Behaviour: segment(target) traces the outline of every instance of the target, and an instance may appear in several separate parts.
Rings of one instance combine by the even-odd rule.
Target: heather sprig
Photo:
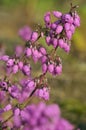
[[[3,77],[1,74],[0,83],[0,99],[2,106],[0,109],[0,129],[2,130],[9,128],[12,130],[18,130],[16,129],[25,130],[64,130],[72,130],[75,128],[67,122],[67,121],[60,117],[60,111],[57,105],[47,106],[42,103],[37,106],[35,105],[28,105],[30,100],[32,96],[41,98],[45,100],[49,100],[50,94],[50,87],[48,83],[47,77],[47,73],[49,73],[53,76],[57,76],[61,74],[62,72],[62,62],[61,58],[57,54],[58,47],[64,50],[65,52],[69,53],[71,45],[71,40],[76,28],[80,26],[80,18],[77,13],[75,9],[76,9],[76,6],[71,6],[71,8],[69,12],[64,14],[61,12],[57,11],[47,12],[44,16],[44,26],[43,28],[40,24],[35,31],[33,31],[28,27],[26,26],[19,31],[19,36],[26,42],[24,46],[25,47],[19,46],[16,47],[13,56],[3,55],[0,56],[0,61],[4,63],[4,73]],[[38,77],[38,74],[35,78],[32,73],[33,69],[31,63],[31,59],[32,59],[34,63],[40,62],[41,69],[41,73]],[[39,44],[39,40],[40,38],[44,38],[47,46],[53,45],[53,50],[50,52],[46,51],[48,50],[43,45]],[[5,112],[8,112],[11,111],[11,113],[9,117],[5,119],[4,118],[3,116]],[[52,15],[57,19],[53,21],[51,19],[51,15]],[[2,99],[4,99],[4,103],[3,105]],[[17,102],[14,105],[13,101]],[[15,79],[16,76],[16,81]],[[53,109],[54,111],[51,110]]]

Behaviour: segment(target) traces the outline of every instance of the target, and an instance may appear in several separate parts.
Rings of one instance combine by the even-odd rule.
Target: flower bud
[[[31,70],[30,66],[26,65],[24,65],[22,69],[23,73],[28,76],[30,75],[31,71]]]
[[[20,57],[23,51],[23,47],[21,46],[16,46],[15,51],[15,53],[16,57]]]
[[[13,69],[13,73],[16,74],[17,73],[19,68],[18,69],[18,65],[14,65],[12,69]]]
[[[44,47],[40,47],[39,51],[44,55],[48,54],[47,53],[45,48]]]
[[[57,75],[60,75],[62,72],[62,65],[60,63],[60,65],[55,67],[55,71]]]
[[[81,26],[80,25],[80,20],[76,17],[74,20],[74,25],[77,27]]]
[[[75,31],[75,26],[72,24],[71,23],[70,30],[72,33],[72,35]]]
[[[8,59],[7,63],[7,67],[10,67],[14,65],[14,59]]]
[[[58,11],[53,11],[53,15],[57,18],[60,18],[62,15],[62,13]]]
[[[8,55],[3,55],[1,58],[1,60],[6,61],[8,61],[9,57]]]
[[[58,44],[58,39],[57,38],[53,38],[52,41],[52,45],[53,43],[54,48],[56,48]]]
[[[49,89],[46,87],[41,88],[43,89],[39,89],[36,91],[36,95],[40,98],[42,98],[46,100],[49,100]]]
[[[25,41],[29,41],[31,36],[31,32],[32,32],[30,28],[27,26],[24,27],[19,30],[19,36]]]
[[[63,48],[64,47],[64,43],[63,39],[59,39],[58,42],[60,48]]]
[[[57,26],[57,24],[56,23],[52,23],[51,26],[52,29],[55,30]]]
[[[47,62],[47,56],[42,56],[41,59],[42,64],[46,62]]]
[[[50,23],[50,12],[47,12],[44,17],[44,20],[46,23]]]
[[[63,30],[63,26],[62,25],[58,25],[56,29],[56,34],[60,34],[62,31]]]
[[[19,61],[18,64],[19,69],[21,70],[23,67],[23,62],[21,61]]]
[[[72,32],[69,30],[70,31],[66,31],[66,35],[69,40],[71,40],[72,36]]]
[[[71,27],[70,23],[65,23],[64,27],[66,31],[70,30],[70,25]]]
[[[64,47],[63,48],[65,52],[69,53],[70,49],[70,45],[69,45],[66,43],[64,43]]]
[[[54,71],[54,64],[49,64],[48,67],[48,71],[51,73],[55,72]]]
[[[35,82],[32,80],[30,80],[27,84],[27,86],[31,92],[35,87]]]
[[[48,69],[46,64],[44,63],[42,66],[42,72],[45,73],[47,72],[47,68]]]
[[[30,40],[31,42],[35,42],[36,41],[38,37],[38,33],[36,32],[32,32],[31,39]]]
[[[31,48],[27,48],[26,47],[25,52],[26,57],[30,57],[32,54]]]
[[[49,47],[51,41],[51,37],[49,36],[46,37],[46,42]]]
[[[4,111],[9,111],[11,108],[12,110],[12,108],[11,104],[8,104],[4,109]]]
[[[0,85],[3,89],[7,90],[8,87],[7,82],[3,81],[2,82],[1,80]]]

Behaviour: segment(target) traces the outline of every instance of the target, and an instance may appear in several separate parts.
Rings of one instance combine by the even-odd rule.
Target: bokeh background
[[[77,29],[73,37],[72,42],[71,51],[68,55],[64,52],[62,50],[58,50],[58,53],[62,59],[63,63],[63,73],[61,76],[52,78],[54,77],[48,75],[48,80],[51,87],[51,95],[49,103],[55,103],[59,104],[62,112],[62,116],[69,120],[74,124],[83,130],[86,130],[86,0],[0,0],[0,51],[2,50],[3,52],[3,48],[6,49],[6,53],[12,54],[14,46],[18,44],[24,44],[24,43],[18,36],[18,30],[22,27],[26,25],[30,26],[33,30],[34,29],[36,24],[42,24],[43,26],[43,17],[46,11],[58,10],[64,12],[65,12],[69,11],[71,2],[75,5],[79,5],[78,12],[81,18],[81,24],[80,28]],[[37,65],[35,65],[34,71],[36,75],[40,73],[40,67],[37,63]],[[40,41],[44,44],[45,45],[44,41]]]

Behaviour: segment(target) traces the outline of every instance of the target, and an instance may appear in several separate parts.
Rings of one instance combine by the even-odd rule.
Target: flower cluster
[[[19,128],[23,130],[49,130],[47,129],[52,130],[73,130],[74,127],[66,120],[61,117],[61,113],[59,108],[56,104],[48,105],[43,104],[45,103],[41,103],[37,105],[30,105],[25,108],[24,108],[21,112],[18,108],[14,110],[14,127]],[[24,125],[23,129],[22,126],[21,128],[22,124],[24,124]]]
[[[19,35],[26,42],[24,47],[18,45],[15,49],[14,55],[12,56],[5,55],[0,55],[0,61],[4,63],[5,64],[3,74],[0,79],[0,100],[2,105],[2,100],[4,97],[4,104],[0,110],[0,129],[4,130],[10,127],[13,130],[19,129],[22,130],[73,130],[73,126],[71,125],[65,120],[60,116],[60,111],[58,107],[59,106],[54,105],[46,106],[46,105],[42,103],[37,106],[35,105],[28,105],[28,103],[29,99],[33,96],[41,98],[45,100],[49,100],[50,95],[50,89],[48,83],[48,81],[46,75],[48,72],[54,76],[60,75],[62,72],[62,63],[61,59],[57,54],[57,48],[59,47],[63,49],[67,54],[70,50],[70,46],[72,35],[74,34],[76,27],[80,27],[80,19],[76,11],[75,11],[72,6],[71,9],[69,13],[63,14],[62,13],[57,11],[53,11],[52,14],[58,19],[53,22],[51,20],[51,13],[47,12],[44,17],[45,27],[43,27],[39,25],[37,29],[33,31],[28,27],[26,26],[19,31]],[[31,74],[33,69],[31,65],[31,60],[32,58],[34,63],[40,62],[40,65],[42,70],[40,75],[35,77]],[[38,40],[42,37],[43,38],[44,37],[48,46],[52,45],[53,49],[49,52],[47,50],[43,45],[39,44]],[[5,120],[3,117],[3,113],[9,111],[13,112],[12,113],[12,114],[9,118]],[[12,122],[10,119],[11,117],[13,120]],[[13,103],[16,102],[15,104]]]
[[[54,48],[57,48],[58,46],[64,50],[65,52],[69,52],[70,50],[70,41],[72,37],[73,33],[74,34],[76,27],[79,27],[80,25],[80,18],[76,12],[71,12],[64,14],[60,13],[62,12],[56,11],[51,12],[53,13],[53,14],[57,19],[56,21],[52,22],[51,21],[51,13],[49,12],[46,13],[44,17],[45,24],[48,29],[46,37],[45,37],[47,45],[50,46],[48,45],[53,45]]]
[[[68,122],[68,121],[61,117],[61,112],[59,106],[55,104],[50,105],[46,105],[46,104],[42,102],[37,105],[36,106],[35,104],[29,105],[22,110],[21,110],[18,108],[13,109],[13,115],[14,113],[13,120],[13,125],[11,122],[10,127],[11,129],[15,130],[19,128],[21,130],[73,130],[74,128],[74,126]],[[0,113],[6,112],[12,109],[12,107],[9,103],[5,108],[0,110]]]
[[[2,90],[3,91],[4,91],[8,92],[10,96],[14,99],[16,99],[21,103],[25,101],[29,96],[30,98],[31,93],[35,90],[34,94],[33,95],[37,97],[42,98],[46,100],[49,100],[49,89],[46,83],[44,84],[40,84],[40,81],[35,79],[24,79],[22,80],[21,80],[19,84],[11,84],[7,81],[3,80],[0,81],[0,86]]]
[[[62,70],[62,66],[60,57],[58,55],[56,58],[52,59],[52,56],[49,55],[44,47],[40,46],[36,47],[35,45],[35,47],[29,46],[31,47],[27,47],[25,50],[25,52],[24,52],[26,57],[28,58],[32,57],[33,61],[35,62],[40,61],[41,62],[42,70],[43,73],[47,73],[48,72],[52,74],[53,75],[57,75],[61,74]]]
[[[22,39],[26,41],[30,40],[31,34],[31,29],[26,26],[25,26],[19,30],[19,36],[23,38]]]
[[[11,74],[10,73],[16,74],[20,69],[23,73],[24,74],[28,76],[30,75],[31,71],[31,69],[30,64],[26,64],[21,61],[20,60],[15,58],[11,58],[7,55],[3,55],[1,58],[2,61],[5,61],[7,73]]]

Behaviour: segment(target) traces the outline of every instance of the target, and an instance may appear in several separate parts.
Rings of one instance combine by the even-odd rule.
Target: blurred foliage
[[[27,2],[27,0],[22,0],[24,1],[20,0],[0,0],[0,5],[3,6],[10,6],[14,5],[12,6],[18,5],[22,3],[23,3],[23,4]]]
[[[63,12],[67,12],[70,8],[70,4],[72,1],[73,5],[79,5],[78,13],[79,13],[81,20],[81,25],[74,35],[72,42],[71,51],[69,55],[66,55],[63,51],[59,50],[58,53],[62,58],[63,60],[63,72],[62,76],[56,78],[52,78],[49,74],[48,76],[49,84],[52,86],[51,91],[51,97],[50,102],[54,102],[59,104],[62,110],[63,115],[77,126],[81,128],[81,130],[86,130],[86,45],[85,41],[86,37],[86,0],[81,0],[77,1],[73,0],[62,0],[64,1],[58,0],[9,0],[0,0],[0,44],[6,44],[8,45],[7,52],[8,53],[12,54],[14,46],[19,43],[23,44],[23,42],[19,39],[17,35],[19,28],[20,28],[25,25],[30,25],[34,30],[34,23],[35,25],[39,23],[43,25],[43,17],[46,11],[58,10]],[[34,72],[36,75],[39,74],[39,68],[41,69],[39,64],[35,65]],[[44,46],[46,46],[44,40],[39,41],[42,42]],[[52,49],[52,48],[53,47],[49,48]]]

